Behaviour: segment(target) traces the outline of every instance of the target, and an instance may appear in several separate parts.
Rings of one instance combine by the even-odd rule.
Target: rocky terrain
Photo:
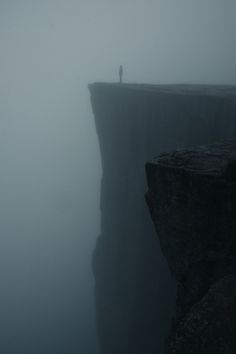
[[[177,281],[177,316],[167,348],[167,354],[190,354],[221,353],[227,354],[236,352],[236,341],[235,337],[236,323],[236,182],[236,140],[198,147],[193,149],[179,150],[163,154],[146,165],[148,184],[148,192],[146,197],[160,242],[162,251],[166,258],[172,274]]]

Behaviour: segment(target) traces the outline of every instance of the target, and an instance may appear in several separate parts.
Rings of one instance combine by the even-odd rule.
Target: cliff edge
[[[172,278],[165,259],[162,254],[144,198],[146,189],[145,162],[162,152],[178,148],[187,148],[198,144],[211,143],[222,138],[236,137],[236,87],[218,86],[157,85],[141,85],[96,83],[89,86],[101,153],[103,172],[101,187],[101,234],[98,239],[93,259],[93,266],[96,283],[96,299],[98,332],[102,354],[160,354],[164,353],[164,341],[170,330],[171,319],[175,311],[175,282]]]

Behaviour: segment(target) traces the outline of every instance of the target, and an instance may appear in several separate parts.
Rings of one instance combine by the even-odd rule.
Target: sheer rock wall
[[[93,266],[96,283],[97,324],[102,354],[162,354],[164,350],[164,341],[169,332],[171,319],[175,310],[175,283],[171,276],[167,265],[160,248],[144,197],[147,186],[144,166],[146,162],[163,151],[188,147],[203,143],[210,143],[225,137],[229,138],[236,136],[236,89],[231,87],[188,86],[184,85],[137,85],[96,83],[89,86],[101,153],[103,172],[101,187],[101,233],[98,239],[93,259]]]

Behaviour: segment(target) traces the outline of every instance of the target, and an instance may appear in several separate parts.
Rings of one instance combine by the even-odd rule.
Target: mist
[[[96,81],[118,82],[118,65],[124,65],[124,82],[149,83],[181,83],[236,84],[236,49],[235,22],[236,4],[234,0],[166,0],[99,0],[40,0],[0,0],[0,164],[1,211],[0,216],[0,276],[1,282],[0,305],[0,352],[6,354],[28,353],[61,354],[69,353],[90,354],[99,353],[95,319],[94,281],[92,272],[91,259],[97,237],[100,231],[100,184],[102,173],[99,148],[87,84]]]

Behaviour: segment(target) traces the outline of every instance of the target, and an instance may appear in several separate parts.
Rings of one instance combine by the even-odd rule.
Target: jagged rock
[[[148,192],[146,197],[160,242],[163,253],[167,260],[172,273],[178,282],[177,311],[176,330],[172,336],[168,348],[168,354],[189,354],[222,353],[227,354],[236,352],[236,342],[234,338],[236,326],[236,287],[235,276],[228,276],[236,273],[236,169],[236,140],[198,147],[190,150],[181,150],[161,155],[146,165],[148,184]]]
[[[179,324],[175,333],[168,344],[167,350],[167,354],[236,354],[236,348],[236,277],[232,275],[233,276],[226,276],[211,287],[207,293],[199,302],[195,304]]]
[[[146,190],[145,162],[161,152],[183,147],[189,147],[197,144],[213,142],[218,139],[236,137],[236,87],[184,86],[186,85],[136,85],[96,83],[90,86],[92,104],[101,152],[103,172],[101,191],[101,235],[98,239],[93,259],[93,266],[96,283],[96,301],[98,330],[102,354],[164,354],[164,340],[170,330],[171,318],[174,312],[175,286],[159,246],[153,225],[143,197]]]
[[[147,164],[147,171],[149,191],[147,195],[147,199],[160,241],[163,252],[167,260],[172,273],[179,283],[178,310],[180,315],[188,309],[209,287],[213,281],[232,271],[235,266],[236,238],[236,175],[233,167],[236,161],[236,141],[226,143],[220,143],[209,146],[200,147],[193,150],[182,150],[160,156],[157,160]]]

